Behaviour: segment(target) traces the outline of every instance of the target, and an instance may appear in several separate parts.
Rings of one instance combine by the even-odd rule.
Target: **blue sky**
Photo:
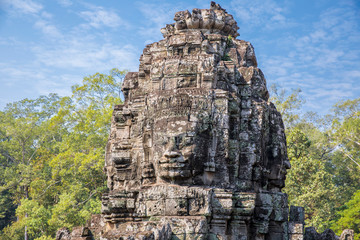
[[[34,98],[54,92],[64,96],[70,94],[70,86],[81,82],[83,77],[99,72],[106,73],[113,67],[137,71],[139,58],[145,45],[163,39],[159,29],[172,21],[175,11],[197,8],[209,8],[210,1],[201,0],[177,1],[151,0],[135,1],[119,0],[93,1],[71,0],[0,0],[0,110],[9,102],[30,98]],[[314,1],[304,0],[299,1],[279,0],[223,0],[217,2],[235,17],[240,27],[240,38],[249,41],[254,45],[259,65],[266,77],[268,86],[275,83],[288,90],[302,88],[302,96],[306,101],[303,111],[309,110],[324,114],[328,112],[333,104],[339,100],[350,99],[360,97],[360,0],[318,0]]]

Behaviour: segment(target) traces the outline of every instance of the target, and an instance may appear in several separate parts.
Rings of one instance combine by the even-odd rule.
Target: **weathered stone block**
[[[294,234],[301,234],[301,236],[304,232],[304,225],[303,223],[289,222],[289,233]]]
[[[168,216],[178,216],[187,215],[188,213],[188,202],[186,198],[171,198],[165,200],[165,215]]]
[[[303,240],[304,239],[304,235],[302,234],[289,234],[289,240]]]
[[[146,215],[149,216],[164,216],[165,210],[165,200],[150,200],[145,203],[146,207]]]
[[[273,211],[273,215],[271,216],[271,220],[283,222],[288,220],[288,208],[274,208]]]
[[[305,218],[304,209],[303,207],[291,206],[290,207],[289,221],[301,223],[303,223]]]

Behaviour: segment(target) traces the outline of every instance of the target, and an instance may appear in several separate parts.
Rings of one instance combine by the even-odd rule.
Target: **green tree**
[[[315,226],[320,231],[322,231],[329,227],[329,222],[335,214],[334,209],[334,205],[336,201],[335,194],[336,190],[332,181],[332,177],[326,170],[325,163],[322,158],[316,155],[312,149],[313,144],[303,131],[298,128],[294,128],[287,134],[288,154],[292,167],[288,173],[284,190],[289,195],[289,205],[304,206],[305,210],[306,224],[310,226]]]
[[[332,227],[339,233],[346,228],[354,229],[355,233],[356,239],[360,239],[360,171],[360,116],[360,98],[356,98],[358,99],[342,101],[335,105],[333,110],[334,114],[331,131],[332,143],[336,148],[336,149],[332,163],[329,167],[329,171],[334,175],[334,181],[338,188],[338,193],[341,197],[339,206],[337,208],[337,216]]]
[[[9,190],[5,189],[3,189],[0,193],[0,231],[10,223],[10,222],[15,220],[15,213],[16,205],[14,204],[13,203]],[[1,174],[0,174],[1,177],[3,175]]]
[[[53,213],[51,219],[49,220],[50,226],[54,229],[65,226],[70,227],[83,224],[89,218],[92,213],[99,213],[101,204],[101,196],[106,188],[106,177],[103,172],[105,148],[110,128],[110,121],[114,105],[121,103],[120,94],[122,80],[126,72],[113,69],[109,75],[101,74],[97,73],[91,76],[84,78],[82,85],[75,85],[72,89],[72,96],[63,98],[61,102],[61,107],[58,114],[52,120],[52,125],[61,128],[62,134],[62,139],[58,142],[57,146],[59,153],[48,162],[52,170],[52,183],[55,187],[57,181],[62,183],[57,186],[57,192],[61,193],[56,196],[56,203],[53,208]]]
[[[356,124],[350,123],[347,130],[341,129],[349,118],[348,115],[356,116],[355,112],[356,108],[354,105],[357,101],[349,101],[337,105],[335,116],[318,116],[316,113],[310,112],[303,114],[298,111],[304,101],[299,97],[300,90],[296,90],[289,94],[284,91],[280,91],[275,87],[271,88],[273,93],[271,100],[276,104],[277,108],[282,114],[284,122],[286,127],[288,154],[292,167],[288,172],[286,183],[284,190],[289,196],[289,205],[295,205],[304,206],[306,214],[306,223],[317,228],[319,232],[330,226],[330,221],[336,219],[336,209],[341,209],[351,196],[359,187],[360,180],[354,163],[349,164],[351,159],[346,160],[344,150],[340,151],[343,147],[339,140],[344,139],[345,133],[350,137],[350,133],[356,132],[354,128],[358,128]],[[352,155],[359,156],[354,150],[352,146]],[[349,147],[345,151],[350,152]]]
[[[0,217],[9,221],[11,216],[13,221],[9,226],[5,227],[0,235],[0,239],[51,239],[54,235],[57,228],[65,226],[71,228],[76,225],[81,225],[94,213],[99,213],[101,204],[100,197],[106,188],[105,177],[103,172],[105,145],[108,137],[113,106],[120,103],[121,83],[126,72],[114,69],[108,74],[102,74],[98,73],[84,78],[83,83],[72,87],[72,95],[68,97],[59,97],[54,94],[33,100],[27,99],[7,105],[4,111],[0,111],[0,164],[5,167],[0,170],[0,190],[2,194],[0,200],[0,209],[11,203],[16,203],[10,215],[5,211],[0,211]],[[16,215],[14,210],[16,206]]]
[[[339,212],[340,217],[337,221],[336,220],[332,226],[332,228],[336,231],[339,236],[343,230],[346,229],[353,229],[355,233],[355,240],[359,240],[360,238],[360,190],[358,190],[353,196],[345,205],[342,211]]]
[[[335,116],[333,120],[333,135],[332,133],[334,145],[335,143],[338,151],[342,152],[350,164],[352,164],[354,168],[360,167],[360,98],[352,100],[342,101],[335,105],[334,110]]]
[[[281,114],[283,119],[286,130],[294,126],[300,121],[301,117],[299,114],[301,112],[299,111],[304,102],[303,98],[300,96],[301,90],[299,89],[292,90],[290,94],[284,89],[280,89],[276,84],[270,85],[270,92],[271,94],[270,101],[274,103],[277,109]]]
[[[4,112],[2,112],[0,121],[1,137],[0,147],[3,161],[7,166],[2,173],[2,183],[0,191],[9,193],[14,203],[20,207],[22,198],[29,199],[29,188],[34,176],[32,172],[32,169],[37,152],[41,145],[42,141],[51,134],[47,129],[46,121],[52,117],[56,111],[58,106],[56,103],[59,98],[55,93],[48,96],[42,96],[35,100],[24,99],[24,100],[7,105]],[[24,225],[24,237],[28,240],[27,225]]]

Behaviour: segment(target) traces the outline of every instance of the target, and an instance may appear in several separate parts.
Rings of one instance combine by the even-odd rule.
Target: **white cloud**
[[[318,67],[321,68],[328,68],[333,64],[339,64],[341,61],[341,57],[344,56],[344,52],[340,49],[333,49],[323,48],[316,51],[318,55],[316,59],[313,63],[313,65]]]
[[[109,10],[105,10],[104,8],[100,7],[95,7],[90,11],[81,11],[80,16],[86,20],[90,26],[94,27],[95,28],[99,28],[103,26],[115,28],[120,26],[124,26],[128,27],[128,23],[122,19],[113,11]]]
[[[65,7],[68,7],[72,5],[74,3],[70,0],[57,0],[57,2],[61,5]]]
[[[34,26],[42,31],[45,36],[55,38],[60,38],[62,35],[59,31],[56,26],[53,25],[47,21],[40,19],[39,20],[35,22]]]
[[[2,64],[0,66],[0,74],[3,76],[0,80],[2,87],[0,90],[1,94],[0,103],[0,108],[3,108],[7,103],[25,98],[35,98],[41,95],[47,95],[50,93],[56,93],[62,96],[71,94],[71,90],[70,86],[80,82],[84,76],[67,74],[61,75],[56,74],[53,70],[46,68],[42,68],[34,67],[34,63],[29,63],[19,68],[9,64]],[[17,92],[22,94],[13,94],[15,88]],[[19,89],[19,85],[23,86]]]
[[[356,15],[356,10],[348,8],[332,8],[324,11],[320,16],[318,22],[314,23],[313,27],[307,35],[299,37],[298,39],[294,38],[288,40],[294,43],[295,54],[293,60],[298,62],[302,67],[315,66],[329,72],[335,67],[343,66],[343,69],[359,67],[360,56],[360,52],[357,44],[360,39],[359,23],[360,17]],[[301,61],[301,59],[305,60],[307,61]]]
[[[19,84],[19,82],[24,81],[24,79],[28,79],[29,77],[37,79],[38,78],[44,78],[45,76],[44,74],[39,71],[35,70],[35,69],[30,67],[26,67],[18,68],[11,64],[7,64],[4,63],[0,64],[0,72],[1,76],[8,76],[6,77],[1,78],[1,84],[4,86],[15,86]]]
[[[13,37],[0,37],[0,45],[15,47],[13,46],[24,45],[22,46],[26,45],[22,42]]]
[[[42,11],[41,13],[41,17],[44,19],[50,19],[54,16],[53,15],[45,11]]]
[[[15,17],[21,17],[25,14],[30,14],[33,21],[33,25],[35,29],[41,30],[46,37],[57,38],[61,37],[61,34],[55,25],[51,23],[53,15],[46,11],[44,11],[44,7],[40,4],[30,0],[0,0],[0,3],[4,3],[6,6],[11,7],[7,10],[13,13],[16,13]],[[27,17],[27,22],[29,19]]]
[[[39,13],[42,9],[43,7],[41,4],[33,2],[34,1],[28,0],[1,0],[0,3],[3,7],[4,6],[10,7],[9,11],[14,11],[27,14],[35,14]]]
[[[132,45],[127,45],[120,47],[109,43],[105,44],[97,43],[88,37],[84,36],[81,38],[73,37],[72,39],[60,42],[57,46],[46,47],[38,46],[33,49],[35,53],[37,60],[38,61],[46,66],[64,69],[82,69],[90,72],[107,70],[116,67],[123,69],[130,69],[134,70],[138,64],[138,56],[136,56],[137,51]]]
[[[360,80],[360,70],[353,70],[345,72],[344,77],[347,78],[359,78]]]
[[[286,5],[284,2],[280,4],[273,0],[254,0],[250,1],[244,0],[233,0],[230,5],[232,7],[231,11],[235,13],[236,18],[241,20],[240,24],[244,23],[247,25],[253,25],[267,28],[268,29],[280,28],[287,27],[293,25],[293,23],[290,19],[286,18],[285,14],[287,11]]]
[[[335,101],[348,97],[353,97],[353,95],[351,89],[337,88],[338,89],[330,88],[332,89],[326,88],[317,88],[315,89],[309,90],[310,93],[308,98],[316,100],[317,99],[325,99],[328,101]]]
[[[64,74],[64,75],[48,77],[48,78],[37,79],[37,80],[33,86],[35,91],[40,95],[47,95],[51,93],[56,93],[61,96],[67,96],[71,95],[71,88],[70,86],[81,83],[81,79],[82,80],[84,76],[78,75]]]
[[[175,21],[173,20],[175,12],[188,9],[178,4],[176,5],[171,5],[167,3],[166,4],[158,5],[150,3],[144,2],[137,2],[138,9],[140,10],[146,20],[143,26],[139,28],[138,33],[142,36],[149,38],[146,42],[152,42],[157,41],[162,38],[161,34],[160,29],[166,26],[166,24],[174,23]]]
[[[314,27],[316,29],[321,29],[325,32],[328,39],[331,40],[342,39],[346,35],[360,37],[359,28],[359,22],[360,18],[359,15],[359,11],[355,8],[343,7],[341,8],[333,8],[325,10],[320,16],[320,21],[315,24]]]
[[[19,100],[8,93],[13,92],[20,83],[22,87],[21,93],[16,91],[22,97],[33,97],[42,94],[47,94],[55,91],[61,95],[66,95],[70,93],[70,86],[80,82],[84,76],[98,72],[107,72],[114,67],[136,71],[138,70],[138,61],[140,50],[128,44],[113,43],[110,35],[93,28],[105,26],[111,27],[128,26],[114,11],[109,11],[99,7],[95,7],[87,4],[83,4],[84,10],[80,15],[87,20],[87,27],[84,28],[84,24],[79,23],[70,28],[59,28],[54,20],[58,19],[52,16],[56,12],[46,12],[45,6],[32,11],[28,10],[28,12],[32,12],[31,16],[26,18],[26,21],[32,21],[34,29],[41,31],[46,38],[42,38],[38,41],[28,42],[21,40],[0,37],[0,45],[3,47],[8,47],[16,46],[17,49],[26,49],[26,53],[20,53],[29,60],[20,62],[8,61],[0,63],[1,85],[1,95],[8,98],[7,102]],[[20,18],[25,14],[12,16]],[[5,104],[0,101],[0,107]],[[74,15],[79,13],[70,12]]]
[[[139,50],[130,45],[118,46],[109,43],[104,45],[93,40],[85,35],[81,40],[80,36],[75,36],[68,40],[62,40],[50,45],[40,45],[29,47],[35,55],[33,61],[29,61],[19,67],[12,62],[6,62],[0,63],[1,87],[1,96],[7,100],[0,100],[0,107],[4,107],[6,102],[21,100],[20,98],[28,97],[32,98],[37,96],[55,92],[61,95],[68,95],[72,92],[70,86],[81,82],[84,76],[98,72],[107,72],[114,67],[121,69],[127,69],[133,71],[137,71],[138,64],[138,54]],[[8,94],[18,88],[19,83],[22,87],[21,92],[21,96],[18,95]]]
[[[271,43],[277,46],[273,49],[282,49],[281,54],[267,55],[261,55],[263,69],[269,83],[277,83],[287,89],[299,87],[303,89],[303,95],[306,100],[306,103],[303,108],[306,111],[310,109],[315,110],[322,114],[326,113],[336,101],[357,97],[360,95],[360,87],[358,83],[360,82],[360,49],[359,45],[360,37],[360,18],[359,9],[346,5],[338,4],[337,7],[333,7],[324,10],[319,14],[316,22],[304,23],[298,24],[300,30],[294,29],[283,30],[286,37],[278,38],[279,41]],[[255,18],[262,11],[265,15],[265,19],[269,19],[270,14],[265,9],[249,12],[249,18],[253,17],[251,13],[255,14]],[[287,56],[282,55],[287,51],[289,52]],[[258,25],[264,20],[259,20]]]

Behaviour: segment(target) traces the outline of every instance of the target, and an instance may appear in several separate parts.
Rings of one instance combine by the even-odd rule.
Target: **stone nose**
[[[180,153],[175,151],[167,150],[166,152],[165,150],[164,156],[168,158],[176,158],[181,156],[181,155]]]
[[[168,143],[166,151],[170,153],[171,152],[177,152],[179,149],[179,141],[178,137],[174,136],[176,137],[171,137],[169,143]]]
[[[291,169],[291,165],[289,161],[290,160],[285,160],[284,163],[286,169]]]

